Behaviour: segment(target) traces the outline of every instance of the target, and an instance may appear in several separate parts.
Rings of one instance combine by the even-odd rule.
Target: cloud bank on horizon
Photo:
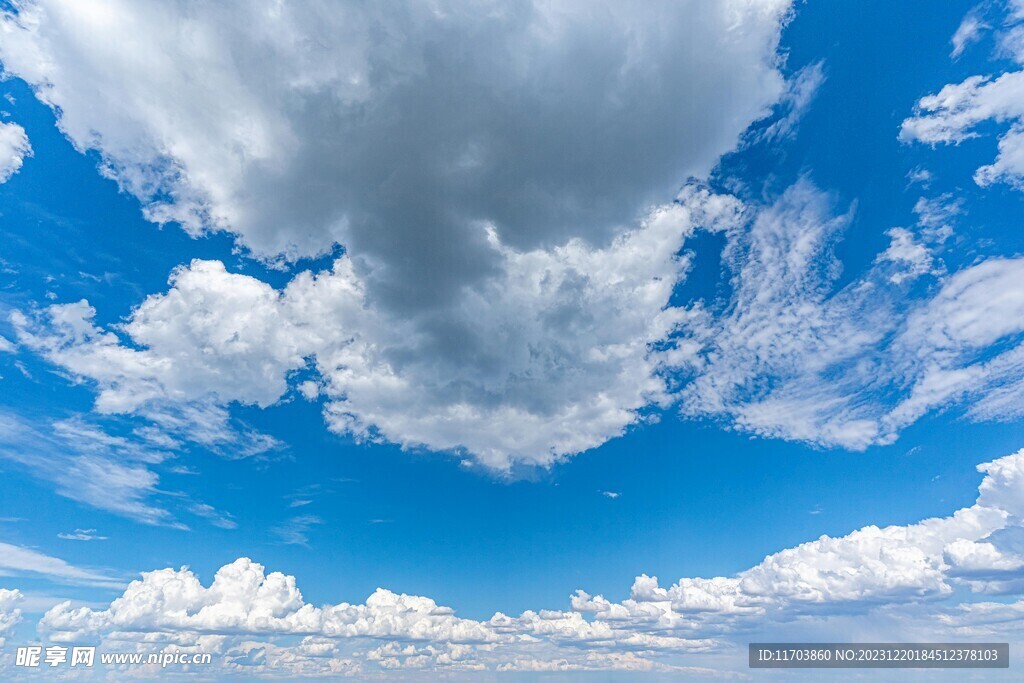
[[[378,589],[361,604],[310,605],[303,597],[295,577],[272,571],[246,557],[220,568],[208,587],[188,567],[145,572],[105,608],[75,607],[69,601],[54,606],[39,620],[38,631],[47,643],[90,643],[118,651],[176,650],[217,653],[217,669],[206,674],[367,676],[386,671],[435,675],[441,672],[629,670],[713,675],[744,667],[749,634],[767,629],[794,639],[810,637],[823,641],[854,628],[868,640],[1001,639],[1020,636],[1024,602],[999,599],[1024,588],[1024,454],[1024,450],[977,466],[983,476],[975,503],[946,516],[903,526],[869,526],[840,537],[824,536],[765,557],[762,562],[733,576],[683,577],[667,588],[647,574],[636,577],[627,599],[617,603],[578,589],[571,597],[569,610],[531,609],[515,617],[497,613],[487,620],[465,619],[430,598]],[[21,620],[18,591],[0,591],[0,638]],[[949,604],[965,588],[976,599]],[[714,670],[700,665],[705,659],[718,664]]]

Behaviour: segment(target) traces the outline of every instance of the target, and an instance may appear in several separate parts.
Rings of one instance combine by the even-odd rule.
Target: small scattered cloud
[[[33,155],[32,148],[24,129],[18,124],[0,122],[0,183],[5,183],[23,167],[24,159]]]
[[[954,59],[959,58],[966,48],[980,39],[984,32],[990,28],[982,19],[978,8],[974,8],[965,15],[951,39],[952,49],[950,57]]]
[[[57,534],[58,538],[66,540],[85,541],[107,540],[109,537],[98,535],[96,529],[76,529],[72,532],[62,532]]]
[[[271,529],[271,533],[282,543],[290,545],[299,545],[308,547],[308,533],[312,527],[322,524],[323,520],[316,515],[307,514],[292,517]]]

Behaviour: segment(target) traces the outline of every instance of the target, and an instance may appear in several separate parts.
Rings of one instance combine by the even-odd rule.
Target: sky
[[[644,2],[226,3],[22,0],[0,3],[0,665],[4,679],[43,679],[57,671],[17,665],[17,647],[96,646],[100,652],[211,652],[212,665],[59,667],[69,679],[109,678],[600,681],[741,678],[788,680],[797,674],[747,669],[748,642],[1011,642],[1011,669],[977,671],[972,680],[1013,680],[1024,635],[1024,205],[1024,6],[1016,2]],[[962,680],[960,671],[887,671],[872,680]]]

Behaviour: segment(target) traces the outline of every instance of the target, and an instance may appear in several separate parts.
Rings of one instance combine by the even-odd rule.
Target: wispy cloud
[[[315,515],[300,515],[289,518],[281,524],[271,529],[271,533],[275,536],[283,543],[291,545],[299,545],[308,547],[308,532],[312,527],[323,523],[321,518]]]
[[[96,529],[76,529],[72,532],[62,532],[57,534],[58,538],[66,540],[85,541],[105,540],[109,537],[98,535]]]
[[[122,588],[125,582],[107,574],[74,566],[61,559],[24,547],[0,542],[0,574],[11,576],[40,576],[53,582],[74,585],[86,585],[110,588]]]

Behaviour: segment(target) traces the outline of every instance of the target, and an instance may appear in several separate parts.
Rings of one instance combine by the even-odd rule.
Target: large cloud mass
[[[157,401],[234,401],[268,406],[283,395],[289,374],[311,359],[322,376],[328,423],[337,431],[437,449],[465,448],[493,467],[506,468],[513,461],[544,463],[598,445],[637,421],[643,408],[666,400],[658,346],[684,315],[668,303],[687,261],[676,257],[686,236],[723,208],[693,188],[671,204],[687,177],[703,177],[785,91],[776,48],[788,1],[646,2],[642,11],[623,3],[534,2],[408,3],[109,3],[43,1],[19,3],[0,18],[0,56],[7,74],[25,79],[57,113],[59,126],[79,149],[100,152],[103,172],[140,200],[150,220],[179,223],[192,234],[227,230],[248,253],[278,264],[344,247],[331,272],[301,274],[282,292],[211,263],[196,262],[175,272],[169,294],[148,299],[124,329],[142,349],[121,347],[114,336],[93,326],[85,303],[51,310],[58,336],[23,338],[75,373],[99,381],[101,411],[133,411]]]
[[[102,153],[106,171],[142,200],[151,219],[179,221],[188,231],[227,230],[263,258],[310,256],[344,243],[380,287],[375,296],[399,292],[403,304],[437,299],[489,272],[496,262],[482,225],[493,223],[503,242],[520,249],[560,243],[576,235],[603,242],[647,205],[667,200],[687,176],[704,175],[783,91],[775,50],[788,1],[646,2],[642,12],[628,4],[557,1],[397,3],[317,2],[144,3],[43,0],[23,3],[3,18],[0,57],[7,72],[32,83],[41,99],[59,109],[59,125],[77,146]]]
[[[265,406],[280,399],[289,386],[289,374],[311,363],[321,376],[328,425],[339,432],[439,450],[465,448],[490,467],[502,469],[517,461],[540,464],[595,446],[621,433],[647,404],[668,402],[668,387],[658,373],[682,351],[666,340],[687,316],[683,309],[666,306],[687,259],[676,256],[683,238],[699,226],[715,229],[735,221],[739,202],[690,186],[675,204],[655,209],[639,227],[620,236],[605,249],[596,249],[577,239],[552,250],[515,251],[490,234],[491,247],[501,260],[500,275],[464,295],[442,316],[415,322],[374,308],[349,256],[338,258],[331,271],[301,273],[281,291],[253,277],[229,273],[220,262],[196,261],[174,274],[167,294],[150,296],[122,328],[138,348],[126,347],[118,336],[93,325],[93,310],[84,302],[49,307],[43,326],[16,314],[19,340],[68,370],[98,383],[97,407],[103,412],[147,412],[153,404],[225,404],[234,401]]]

